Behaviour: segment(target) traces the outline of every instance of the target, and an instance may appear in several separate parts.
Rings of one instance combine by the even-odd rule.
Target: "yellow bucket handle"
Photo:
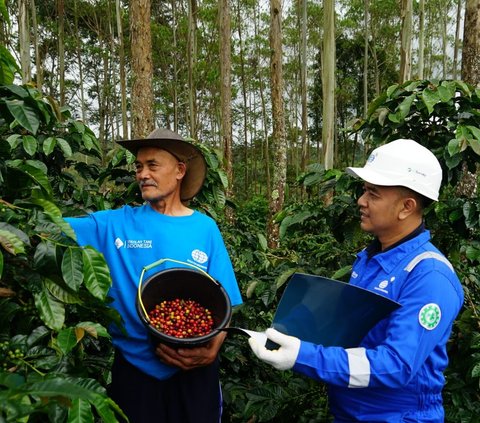
[[[167,261],[175,263],[189,266],[199,271],[216,283],[216,282],[209,274],[199,267],[190,263],[176,260],[168,258],[164,258],[155,262],[143,267],[140,277],[138,287],[137,294],[139,303],[142,310],[147,321],[151,323],[147,312],[144,306],[141,296],[141,289],[145,272]]]

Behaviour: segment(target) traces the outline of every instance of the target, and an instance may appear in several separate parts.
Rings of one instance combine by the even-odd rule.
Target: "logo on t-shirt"
[[[200,250],[196,249],[192,251],[191,256],[192,258],[196,263],[203,264],[206,262],[207,262],[208,258],[207,254]]]
[[[151,240],[139,239],[141,240],[128,240],[122,241],[120,238],[116,238],[114,242],[115,245],[117,249],[123,248],[134,249],[149,249],[153,248],[153,241]]]

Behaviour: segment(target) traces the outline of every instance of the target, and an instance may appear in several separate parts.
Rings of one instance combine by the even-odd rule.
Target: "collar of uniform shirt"
[[[386,252],[415,237],[421,233],[425,230],[425,225],[423,221],[416,229],[406,236],[394,244],[390,246],[385,250],[381,250],[381,245],[378,239],[376,238],[366,247],[368,260],[377,254]]]

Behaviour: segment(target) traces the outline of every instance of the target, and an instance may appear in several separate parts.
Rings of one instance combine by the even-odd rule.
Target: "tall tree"
[[[117,31],[119,62],[120,83],[121,101],[121,110],[122,132],[122,138],[124,139],[128,138],[127,110],[126,84],[125,63],[125,50],[124,45],[123,34],[122,11],[120,5],[120,0],[115,0],[116,9]]]
[[[305,171],[308,160],[308,155],[309,151],[308,147],[307,132],[308,128],[307,125],[308,121],[307,104],[307,65],[308,67],[307,58],[307,0],[300,0],[301,10],[301,72],[301,111],[302,109],[301,118],[301,126],[302,130],[301,137],[301,168],[302,172]]]
[[[64,0],[57,0],[57,13],[58,35],[58,49],[59,71],[59,82],[60,104],[61,106],[65,105],[65,95],[66,97],[65,88],[65,32],[64,28],[65,22],[65,9]]]
[[[424,53],[425,41],[424,43],[425,35],[425,0],[419,0],[419,29],[418,52],[418,79],[424,79]]]
[[[147,135],[154,129],[154,117],[153,106],[154,102],[152,85],[153,75],[152,57],[151,24],[150,20],[151,14],[151,7],[150,0],[131,0],[130,5],[131,58],[132,68],[131,123],[132,138],[143,137]]]
[[[29,21],[28,0],[19,0],[18,5],[18,19],[19,35],[18,33],[19,41],[20,62],[22,74],[22,83],[26,83],[30,82],[31,78],[30,44]]]
[[[368,72],[369,40],[369,0],[364,0],[365,11],[364,12],[364,57],[363,80],[363,95],[364,99],[363,108],[363,115],[365,119],[367,117],[368,105]]]
[[[324,29],[322,75],[323,105],[323,117],[322,138],[324,165],[326,170],[333,168],[334,159],[335,137],[335,52],[336,48],[335,39],[335,0],[326,0],[323,2],[324,8]]]
[[[464,24],[464,38],[462,54],[462,80],[471,84],[476,85],[480,84],[480,0],[466,0]]]
[[[411,77],[411,69],[412,31],[413,19],[412,0],[401,0],[401,13],[402,25],[400,37],[401,38],[400,59],[400,69],[399,82],[401,83],[410,79]]]
[[[229,0],[219,0],[220,34],[219,44],[220,56],[220,79],[221,83],[220,90],[220,119],[221,135],[224,154],[224,161],[228,183],[227,196],[232,197],[233,176],[232,155],[232,128],[231,105],[232,98],[231,87],[231,34],[230,11],[230,4]]]
[[[188,41],[187,46],[188,68],[188,77],[189,111],[190,134],[193,138],[197,138],[197,101],[196,94],[196,78],[197,44],[197,4],[196,0],[188,0]]]
[[[279,242],[279,227],[274,221],[274,216],[282,209],[284,202],[286,179],[286,146],[285,123],[283,95],[283,74],[282,61],[283,57],[282,48],[282,15],[281,0],[270,0],[270,34],[269,38],[271,51],[270,62],[270,74],[273,128],[272,139],[272,146],[275,165],[273,169],[271,195],[269,199],[270,213],[268,228],[268,243],[271,248],[277,247]]]

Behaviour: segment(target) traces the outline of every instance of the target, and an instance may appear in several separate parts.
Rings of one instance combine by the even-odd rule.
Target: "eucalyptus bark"
[[[364,99],[363,105],[364,111],[363,115],[366,119],[368,111],[368,69],[369,43],[368,45],[369,37],[369,0],[364,0],[364,9],[365,7],[364,16],[364,57],[363,80],[363,95]]]
[[[335,0],[324,0],[324,24],[323,55],[322,78],[323,102],[323,118],[322,137],[324,164],[326,170],[333,169],[335,141],[335,47]]]
[[[22,83],[25,84],[31,81],[30,45],[29,21],[28,4],[28,0],[19,0],[18,4],[19,12],[18,23],[19,27],[19,31],[18,35],[19,39],[19,44],[20,64],[22,75]]]
[[[38,37],[38,28],[36,15],[36,11],[35,0],[31,0],[31,14],[32,22],[33,40],[32,40],[35,51],[36,86],[40,93],[43,89],[43,66],[40,53],[39,46],[40,43]]]
[[[423,80],[424,78],[424,52],[425,40],[424,42],[425,36],[425,0],[419,0],[419,35],[418,58],[418,79]]]
[[[116,0],[116,16],[118,45],[119,57],[120,89],[121,97],[121,110],[122,132],[122,138],[124,139],[128,138],[127,104],[126,87],[125,60],[125,50],[124,46],[123,33],[122,14],[120,4],[120,0]]]
[[[301,0],[301,78],[301,129],[302,127],[301,136],[301,172],[305,172],[309,157],[309,153],[307,135],[308,124],[307,103],[307,28],[307,0]]]
[[[220,123],[224,157],[224,163],[228,181],[227,196],[232,197],[233,176],[232,155],[232,128],[231,105],[232,98],[231,87],[231,35],[230,12],[230,5],[229,0],[219,0],[220,34],[220,41],[219,45],[220,61],[220,82],[221,80],[220,92],[221,118]]]
[[[196,0],[188,0],[188,35],[187,46],[188,68],[188,84],[189,106],[189,111],[190,133],[193,138],[197,138],[197,126],[196,85],[195,81],[197,53],[197,7]]]
[[[480,0],[466,0],[464,26],[464,38],[462,54],[462,80],[475,86],[480,86]]]
[[[59,82],[60,104],[61,106],[65,105],[65,47],[64,42],[65,42],[64,19],[65,13],[64,0],[57,0],[57,8],[58,30],[58,50],[59,72]]]
[[[402,83],[411,79],[411,72],[412,28],[413,24],[412,21],[413,17],[412,4],[412,0],[401,0],[401,13],[402,25],[400,37],[401,38],[400,57],[400,67],[399,82]]]
[[[237,1],[237,27],[239,51],[240,69],[240,76],[242,94],[243,106],[243,124],[244,128],[243,130],[244,154],[244,160],[245,164],[244,169],[244,189],[247,190],[249,185],[249,176],[248,172],[249,168],[246,164],[248,163],[248,120],[247,112],[248,108],[247,103],[247,93],[245,69],[245,64],[243,40],[242,27],[242,23],[240,9],[240,1]]]
[[[270,32],[269,37],[271,53],[270,67],[273,131],[272,136],[272,143],[275,165],[273,169],[272,186],[272,191],[269,199],[270,213],[268,227],[268,245],[272,248],[276,248],[279,244],[279,227],[274,221],[274,216],[282,209],[284,202],[286,179],[286,146],[285,123],[283,95],[283,72],[282,61],[283,55],[282,51],[281,4],[281,0],[270,0]]]
[[[151,8],[150,0],[131,0],[130,5],[131,56],[132,66],[131,124],[132,138],[145,137],[154,129],[154,117],[153,108],[154,100],[152,83],[153,79],[151,30],[150,26]]]
[[[462,1],[458,0],[457,3],[456,25],[455,38],[454,46],[453,63],[453,71],[452,73],[454,81],[457,79],[458,71],[458,59],[459,47],[461,44],[460,38],[461,24]]]

